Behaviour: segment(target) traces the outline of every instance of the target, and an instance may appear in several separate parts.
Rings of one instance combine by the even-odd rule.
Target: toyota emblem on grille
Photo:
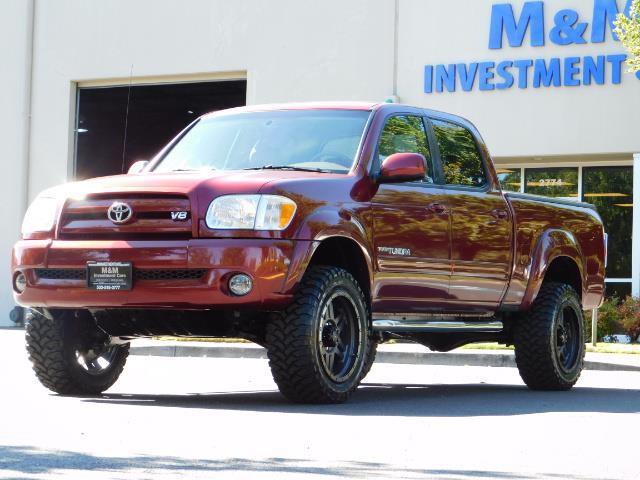
[[[128,204],[121,202],[114,202],[109,208],[107,212],[108,218],[114,223],[118,224],[122,224],[127,222],[131,219],[133,212],[132,208]]]

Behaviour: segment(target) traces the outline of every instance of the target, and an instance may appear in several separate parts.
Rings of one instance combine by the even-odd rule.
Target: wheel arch
[[[326,265],[342,268],[349,272],[357,281],[365,294],[365,298],[370,302],[371,298],[372,268],[371,260],[366,250],[362,245],[352,238],[339,235],[326,238],[319,242],[310,259],[307,268],[318,265]]]
[[[574,288],[579,297],[583,300],[585,283],[584,268],[584,259],[579,244],[574,235],[566,230],[547,230],[539,239],[530,266],[528,285],[521,306],[523,310],[530,308],[538,294],[543,283],[551,281],[568,284]]]

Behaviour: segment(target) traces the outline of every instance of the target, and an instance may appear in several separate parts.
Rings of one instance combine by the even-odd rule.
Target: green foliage
[[[433,119],[434,132],[437,138],[445,176],[446,184],[477,186],[485,182],[481,158],[472,135],[464,128],[448,122]]]
[[[610,336],[621,332],[623,328],[621,324],[619,310],[620,301],[617,297],[613,297],[606,300],[602,306],[598,310],[597,335],[598,341],[602,341],[604,337]],[[586,312],[585,317],[585,323],[587,340],[591,340],[591,325],[592,321],[591,312]]]
[[[631,9],[629,18],[622,13],[620,13],[615,21],[615,31],[624,47],[629,51],[629,57],[627,63],[631,72],[635,72],[640,71],[640,0],[634,0]]]
[[[419,153],[423,155],[427,161],[427,176],[430,182],[433,180],[432,164],[426,135],[421,117],[411,116],[395,116],[388,120],[382,132],[379,143],[378,150],[381,162],[387,157],[395,153]]]
[[[598,212],[602,218],[608,237],[608,263],[606,273],[608,278],[626,278],[631,277],[631,243],[633,210],[631,206],[633,202],[633,168],[628,166],[618,167],[583,167],[584,199],[597,207]]]
[[[637,340],[640,335],[640,299],[634,297],[628,296],[620,305],[618,309],[620,320],[626,334],[630,336],[633,341]]]

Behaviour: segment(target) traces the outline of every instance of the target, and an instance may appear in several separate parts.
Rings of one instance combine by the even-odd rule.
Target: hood
[[[238,170],[230,171],[180,172],[130,174],[96,178],[62,185],[46,190],[43,195],[78,199],[97,194],[116,197],[120,194],[172,194],[183,195],[189,198],[193,212],[202,215],[212,200],[219,196],[233,194],[277,193],[286,195],[289,188],[292,193],[313,192],[320,197],[330,196],[333,189],[338,185],[346,186],[353,183],[349,176],[310,172],[281,171],[273,170]]]
[[[226,171],[214,172],[208,171],[206,172],[183,172],[130,174],[96,178],[60,186],[52,190],[59,194],[65,194],[69,196],[84,196],[97,193],[103,194],[132,193],[149,193],[182,194],[192,198],[197,196],[200,191],[213,191],[218,195],[233,193],[256,193],[270,180],[264,172],[252,171]]]

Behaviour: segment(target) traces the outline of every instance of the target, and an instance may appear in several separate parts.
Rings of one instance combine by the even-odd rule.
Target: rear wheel
[[[122,371],[129,353],[129,344],[115,345],[108,345],[108,337],[97,330],[95,325],[92,330],[87,320],[76,317],[72,311],[55,314],[53,319],[48,319],[35,312],[30,313],[26,330],[27,351],[37,377],[45,387],[57,393],[69,395],[98,394],[112,386],[118,378]]]
[[[312,267],[307,273],[294,300],[287,310],[280,314],[269,323],[267,330],[268,354],[273,377],[281,392],[290,400],[302,403],[337,403],[345,401],[355,389],[370,367],[375,353],[369,329],[369,312],[364,295],[357,282],[347,271],[334,267]]]
[[[569,390],[577,381],[583,368],[585,351],[584,335],[584,321],[580,299],[574,289],[568,285],[554,282],[544,283],[530,311],[516,325],[514,338],[516,361],[521,377],[529,388],[536,390]]]

